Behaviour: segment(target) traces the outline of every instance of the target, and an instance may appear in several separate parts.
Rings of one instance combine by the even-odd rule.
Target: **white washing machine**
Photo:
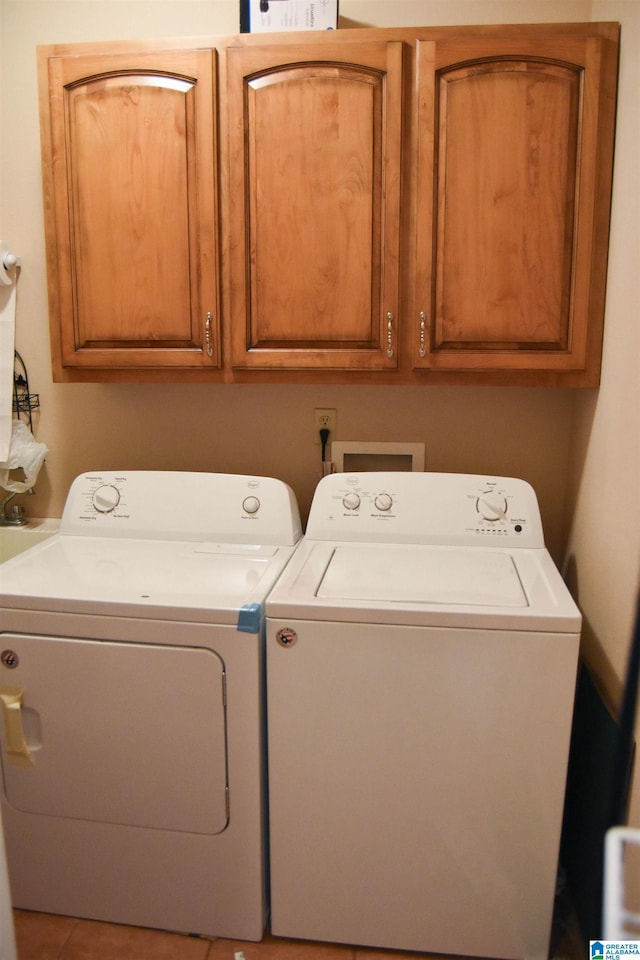
[[[0,572],[0,694],[2,710],[2,807],[13,902],[17,907],[220,937],[259,940],[264,932],[266,909],[266,798],[264,694],[264,600],[290,558],[301,533],[298,509],[289,486],[270,478],[171,472],[98,472],[77,477],[68,496],[58,534],[3,565]]]
[[[547,960],[554,900],[581,617],[546,549],[536,497],[522,480],[481,476],[395,473],[332,474],[321,481],[314,496],[305,538],[267,601],[267,663],[272,932],[277,935],[443,954]]]

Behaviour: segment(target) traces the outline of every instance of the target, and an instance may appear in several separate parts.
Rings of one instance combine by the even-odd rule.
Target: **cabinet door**
[[[245,47],[228,49],[229,185],[232,246],[230,260],[233,366],[250,368],[388,369],[397,365],[398,264],[403,43],[398,41],[342,42],[336,44]]]
[[[415,367],[447,371],[547,371],[576,374],[575,385],[598,383],[603,316],[611,174],[616,60],[611,45],[601,37],[548,39],[537,38],[418,43],[419,129],[418,146],[417,261],[415,271]]]
[[[43,80],[48,87],[43,102],[43,145],[51,317],[57,367],[114,368],[219,366],[216,179],[214,52],[210,49],[48,58]]]

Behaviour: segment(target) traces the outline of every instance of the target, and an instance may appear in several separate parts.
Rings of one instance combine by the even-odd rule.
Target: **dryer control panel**
[[[335,473],[322,479],[316,489],[311,508],[306,533],[308,539],[345,541],[374,542],[486,545],[505,545],[531,548],[544,547],[544,538],[537,498],[530,484],[520,479],[479,475],[406,472]]]
[[[60,534],[252,544],[289,546],[296,543],[302,534],[297,502],[291,489],[280,480],[266,477],[172,471],[98,471],[81,475],[74,480],[67,498],[60,527]]]

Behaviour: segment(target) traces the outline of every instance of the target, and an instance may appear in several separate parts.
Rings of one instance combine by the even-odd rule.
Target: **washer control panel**
[[[355,474],[333,474],[320,481],[313,499],[306,534],[307,538],[320,540],[458,544],[476,545],[481,541],[512,546],[545,547],[537,498],[531,486],[521,479],[478,475],[405,472],[372,472]]]
[[[156,471],[84,473],[73,482],[65,506],[60,526],[60,534],[238,543],[293,545],[301,537],[301,527],[298,508],[292,490],[281,481],[270,478],[221,474]]]

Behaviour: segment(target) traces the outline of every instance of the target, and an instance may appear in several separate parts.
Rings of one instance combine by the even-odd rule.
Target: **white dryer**
[[[264,685],[264,600],[291,556],[301,533],[298,509],[289,486],[270,478],[178,472],[97,472],[77,477],[69,493],[58,534],[3,565],[0,571],[0,697],[2,709],[2,806],[13,903],[17,907],[214,936],[259,940],[264,932],[266,909],[266,815]]]
[[[522,480],[481,476],[395,473],[334,474],[323,479],[315,492],[305,538],[267,601],[267,671],[272,932],[277,935],[434,953],[547,960],[554,900],[581,617],[545,547],[536,496]]]

